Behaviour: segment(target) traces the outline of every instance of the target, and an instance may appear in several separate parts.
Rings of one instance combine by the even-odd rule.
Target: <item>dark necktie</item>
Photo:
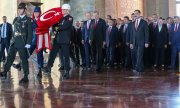
[[[156,23],[153,23],[153,29],[157,28],[156,27]]]

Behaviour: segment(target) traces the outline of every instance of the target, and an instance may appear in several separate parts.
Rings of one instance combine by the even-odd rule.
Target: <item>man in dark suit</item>
[[[87,21],[84,22],[82,30],[82,38],[83,36],[82,40],[82,44],[84,44],[85,54],[85,64],[87,69],[90,70],[90,60],[91,50],[89,42],[90,38],[90,34],[92,27],[91,13],[89,12],[87,12],[86,15]]]
[[[144,61],[146,66],[148,66],[152,65],[155,61],[154,62],[155,49],[154,44],[152,44],[153,37],[155,37],[156,30],[158,27],[157,28],[158,22],[158,18],[157,14],[153,14],[152,17],[152,21],[149,25],[149,47],[145,49],[144,56]]]
[[[93,13],[95,19],[92,21],[93,26],[91,30],[90,42],[91,43],[93,42],[94,43],[94,47],[96,50],[96,71],[98,71],[98,73],[101,69],[102,63],[102,47],[106,46],[105,45],[105,41],[106,29],[106,24],[104,20],[100,18],[99,17],[99,13],[98,11],[94,11],[94,15]]]
[[[113,21],[111,18],[108,22],[109,26],[106,31],[106,48],[107,46],[106,50],[107,60],[109,66],[112,67],[114,66],[114,58],[115,48],[118,42],[117,37],[118,39],[118,30],[116,26],[115,26]]]
[[[172,48],[171,57],[171,65],[169,67],[170,69],[174,69],[176,66],[176,64],[177,56],[180,51],[180,25],[179,21],[180,23],[180,18],[177,16],[175,16],[174,19],[174,23],[171,27],[170,35],[169,39],[170,37],[170,43]]]
[[[133,12],[131,15],[131,19],[133,19],[131,21],[128,25],[127,32],[127,36],[128,34],[129,39],[127,39],[127,43],[131,44],[130,43],[130,40],[132,27],[134,25],[132,25],[135,20],[135,16]],[[134,49],[130,49],[130,53],[132,64],[132,69],[134,70],[135,69],[136,61],[135,50]]]
[[[122,58],[123,62],[125,67],[129,67],[130,65],[130,50],[129,43],[130,35],[128,35],[128,30],[129,22],[129,18],[130,17],[126,16],[124,18],[124,24],[121,34],[121,40],[122,38],[121,44]]]
[[[165,61],[165,65],[168,65],[166,66],[170,65],[171,61],[171,47],[170,43],[169,43],[167,44],[167,48],[165,50],[165,59],[166,57]],[[168,43],[169,42],[169,38],[172,24],[173,24],[173,18],[171,17],[169,17],[165,20],[168,20],[166,22],[168,23],[166,23],[168,34]]]
[[[144,51],[144,47],[146,47],[146,49],[149,45],[149,33],[148,26],[147,22],[140,17],[141,14],[140,10],[135,10],[134,13],[136,17],[136,20],[132,23],[132,27],[130,41],[130,48],[135,50],[136,60],[136,66],[134,71],[139,72],[143,72],[144,70],[143,55]]]
[[[75,26],[75,51],[76,57],[77,65],[80,65],[80,59],[79,54],[81,57],[81,66],[84,67],[85,65],[84,51],[84,47],[82,43],[82,32],[81,28],[80,23],[79,21],[76,21]]]
[[[118,18],[117,21],[117,25],[116,26],[118,29],[118,43],[116,48],[115,49],[115,61],[117,64],[118,65],[122,63],[121,58],[121,51],[122,53],[121,49],[121,45],[122,39],[121,40],[122,35],[121,37],[123,29],[123,20],[120,18]]]
[[[167,35],[167,31],[165,23],[164,25],[163,22],[162,18],[159,18],[159,20],[156,28],[155,31],[152,41],[153,46],[154,44],[155,51],[154,66],[154,68],[156,68],[158,64],[159,63],[161,65],[161,69],[164,70],[164,66],[165,48],[167,48],[168,40]],[[157,61],[161,61],[159,62]]]
[[[7,17],[5,16],[2,17],[3,21],[3,24],[0,25],[0,42],[1,46],[0,50],[1,48],[0,53],[0,60],[2,60],[2,56],[3,57],[5,53],[5,48],[8,53],[9,45],[10,47],[10,42],[13,36],[12,24],[11,26],[11,24],[7,22]]]

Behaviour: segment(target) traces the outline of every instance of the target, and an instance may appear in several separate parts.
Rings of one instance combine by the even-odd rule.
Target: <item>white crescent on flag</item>
[[[49,28],[55,24],[56,24],[63,18],[62,9],[60,8],[53,8],[49,10],[42,14],[38,20],[37,19],[38,28],[36,29],[37,39],[37,43],[36,52],[38,52],[45,48],[50,49],[50,51],[52,47],[51,44],[51,40],[49,32]]]

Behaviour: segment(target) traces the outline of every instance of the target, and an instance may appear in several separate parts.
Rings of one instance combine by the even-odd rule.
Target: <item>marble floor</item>
[[[157,71],[155,72],[150,69],[146,70],[144,74],[135,74],[130,70],[121,68],[117,69],[115,68],[111,69],[107,68],[103,68],[102,73],[97,73],[94,71],[84,71],[80,68],[75,68],[71,70],[70,75],[70,79],[66,80],[62,78],[57,66],[55,66],[59,64],[57,59],[55,65],[52,71],[51,75],[43,75],[43,77],[40,81],[36,76],[37,72],[36,64],[30,61],[30,73],[29,77],[30,81],[28,84],[20,85],[18,83],[21,78],[23,74],[12,68],[9,74],[7,79],[0,78],[0,108],[180,108],[180,82],[179,77],[176,73],[176,71]]]

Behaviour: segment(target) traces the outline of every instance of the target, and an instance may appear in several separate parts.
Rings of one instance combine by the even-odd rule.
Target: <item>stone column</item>
[[[88,11],[93,12],[95,7],[95,3],[94,0],[71,0],[68,2],[71,6],[71,15],[73,16],[74,20],[74,22],[78,20],[79,21],[85,20],[85,13]]]
[[[157,1],[155,0],[145,0],[146,7],[145,10],[146,8],[145,12],[146,10],[145,14],[146,12],[146,17],[153,16],[151,15],[155,13],[158,14],[156,10],[157,10],[156,6],[158,5],[156,5]]]
[[[105,0],[105,17],[106,15],[110,15],[114,18],[117,18],[118,15],[117,4],[118,1],[116,0]],[[120,3],[119,2],[119,4],[120,4]]]
[[[8,0],[1,0],[0,9],[0,23],[2,23],[2,16],[7,16],[7,21],[10,23],[12,23],[14,18],[15,18],[16,15],[17,17],[17,0],[12,0],[11,2]]]
[[[169,8],[168,10],[169,4],[169,0],[159,0],[159,16],[165,18],[167,18],[169,15]]]
[[[95,10],[99,11],[100,15],[100,17],[105,18],[105,1],[107,0],[95,0]]]
[[[176,0],[169,0],[169,16],[173,17],[174,16],[176,15]]]

